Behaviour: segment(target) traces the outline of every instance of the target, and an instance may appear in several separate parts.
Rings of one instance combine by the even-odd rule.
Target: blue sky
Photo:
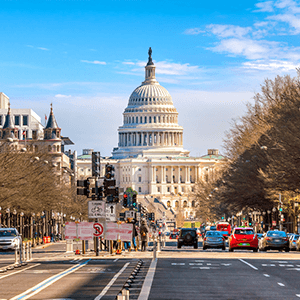
[[[294,76],[300,60],[300,2],[291,0],[265,1],[167,1],[122,0],[106,1],[62,1],[32,1],[0,0],[1,35],[0,60],[0,91],[10,96],[12,108],[31,108],[42,117],[49,112],[52,101],[56,118],[64,136],[69,136],[76,144],[70,148],[81,154],[83,148],[92,148],[109,157],[113,147],[117,147],[117,129],[122,123],[122,115],[131,93],[143,80],[148,48],[152,47],[157,79],[172,95],[174,104],[179,113],[179,124],[184,127],[184,145],[193,156],[204,155],[208,148],[218,148],[222,151],[224,132],[229,129],[231,121],[244,113],[246,101],[251,101],[255,92],[259,92],[265,78],[273,79],[277,75],[289,74]]]

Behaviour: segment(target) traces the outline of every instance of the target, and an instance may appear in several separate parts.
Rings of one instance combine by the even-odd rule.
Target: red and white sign
[[[95,223],[93,224],[94,232],[94,236],[98,237],[102,235],[104,231],[103,226],[103,225],[99,223]]]
[[[112,240],[131,241],[132,239],[132,233],[133,229],[132,224],[128,224],[122,223],[120,224],[108,222],[106,224],[105,239],[108,240]]]
[[[94,223],[92,222],[81,222],[77,223],[73,222],[66,222],[65,227],[65,239],[74,239],[78,238],[82,240],[92,240],[93,238],[94,229],[93,226]]]
[[[74,222],[66,222],[65,225],[65,239],[75,239],[77,238],[76,223]]]
[[[273,220],[272,222],[272,226],[276,226],[276,220]]]

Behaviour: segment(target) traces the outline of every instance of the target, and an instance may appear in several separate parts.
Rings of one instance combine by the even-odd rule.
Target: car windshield
[[[212,226],[211,225],[210,230],[216,230],[216,226]]]
[[[206,237],[223,237],[223,234],[217,231],[210,231],[206,233]]]
[[[196,231],[194,230],[182,230],[181,233],[181,237],[183,237],[187,235],[188,233],[191,234],[192,237],[195,237],[196,235]]]
[[[295,234],[293,237],[293,240],[298,240],[298,239],[300,235]]]
[[[285,232],[277,231],[269,231],[268,233],[267,231],[267,236],[270,237],[287,237],[286,233]]]
[[[7,236],[17,236],[17,231],[13,229],[8,229],[6,230],[0,230],[0,237]]]
[[[254,234],[254,231],[251,229],[236,229],[234,233],[236,235],[250,235]]]

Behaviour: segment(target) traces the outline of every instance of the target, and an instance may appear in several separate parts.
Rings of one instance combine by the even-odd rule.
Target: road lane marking
[[[32,268],[41,264],[39,263],[37,264],[36,264],[26,268],[20,270],[6,275],[1,276],[0,279],[10,276],[14,275],[15,274],[19,273]]]
[[[157,262],[157,258],[155,259],[153,259],[150,265],[145,279],[139,296],[138,299],[139,300],[147,300],[149,296],[153,280],[156,268]]]
[[[266,277],[270,277],[270,275],[266,274],[263,275]]]
[[[300,294],[296,294],[297,297],[300,297]]]
[[[286,286],[282,283],[278,283],[279,286]]]
[[[20,300],[20,299],[24,300],[29,298],[43,290],[47,287],[49,286],[63,277],[68,275],[74,272],[80,268],[86,265],[91,259],[76,265],[66,270],[47,279],[33,287],[24,292],[23,293],[12,298],[9,300]]]
[[[114,262],[116,262],[120,259],[118,258],[113,261]]]
[[[242,259],[239,259],[240,261],[246,264],[255,270],[258,270],[258,268],[257,268],[251,264],[247,262]]]
[[[130,263],[128,263],[130,262],[126,263],[120,271],[116,274],[114,276],[104,289],[102,291],[94,300],[100,300],[106,293],[111,286],[121,274],[127,267]]]
[[[273,264],[262,264],[262,266],[268,266],[275,267],[277,265]]]
[[[185,263],[171,263],[171,265],[185,265]]]
[[[203,263],[189,263],[189,265],[203,265]]]

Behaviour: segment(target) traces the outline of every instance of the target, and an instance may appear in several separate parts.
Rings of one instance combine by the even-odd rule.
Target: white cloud
[[[126,62],[122,62],[122,64],[127,65],[135,65],[135,63],[133,62],[128,61]]]
[[[258,9],[254,11],[257,12],[272,12],[274,11],[273,6],[273,1],[268,1],[264,2],[260,2],[255,4],[255,5]]]
[[[244,68],[248,69],[252,69],[266,71],[281,71],[285,72],[295,70],[298,66],[299,65],[295,63],[290,61],[274,60],[267,61],[261,60],[256,60],[258,61],[247,62],[243,63]]]
[[[70,95],[57,94],[56,93],[55,98],[69,98],[72,96]]]
[[[251,27],[243,27],[231,25],[225,25],[211,24],[205,27],[208,29],[215,35],[222,38],[233,37],[241,38],[246,35],[253,30],[252,29]]]
[[[293,28],[293,33],[295,34],[299,34],[300,32],[300,18],[292,14],[280,14],[278,15],[270,16],[269,19],[270,19],[287,23],[291,27]]]
[[[265,27],[270,23],[266,21],[261,21],[259,22],[255,22],[253,25],[256,27]]]
[[[96,60],[92,61],[85,60],[81,60],[81,62],[85,63],[94,64],[102,65],[106,65],[106,62]]]
[[[184,34],[189,35],[197,35],[201,33],[202,33],[206,32],[204,31],[199,28],[189,28],[191,29],[186,29],[184,32]]]
[[[47,48],[41,47],[37,47],[37,49],[45,51],[49,51],[49,49]]]
[[[223,52],[234,55],[239,55],[244,56],[248,59],[255,59],[266,58],[274,54],[274,48],[275,50],[280,43],[274,42],[264,41],[260,41],[249,39],[239,39],[234,38],[230,39],[226,39],[221,41],[217,46],[210,49],[216,52]]]

